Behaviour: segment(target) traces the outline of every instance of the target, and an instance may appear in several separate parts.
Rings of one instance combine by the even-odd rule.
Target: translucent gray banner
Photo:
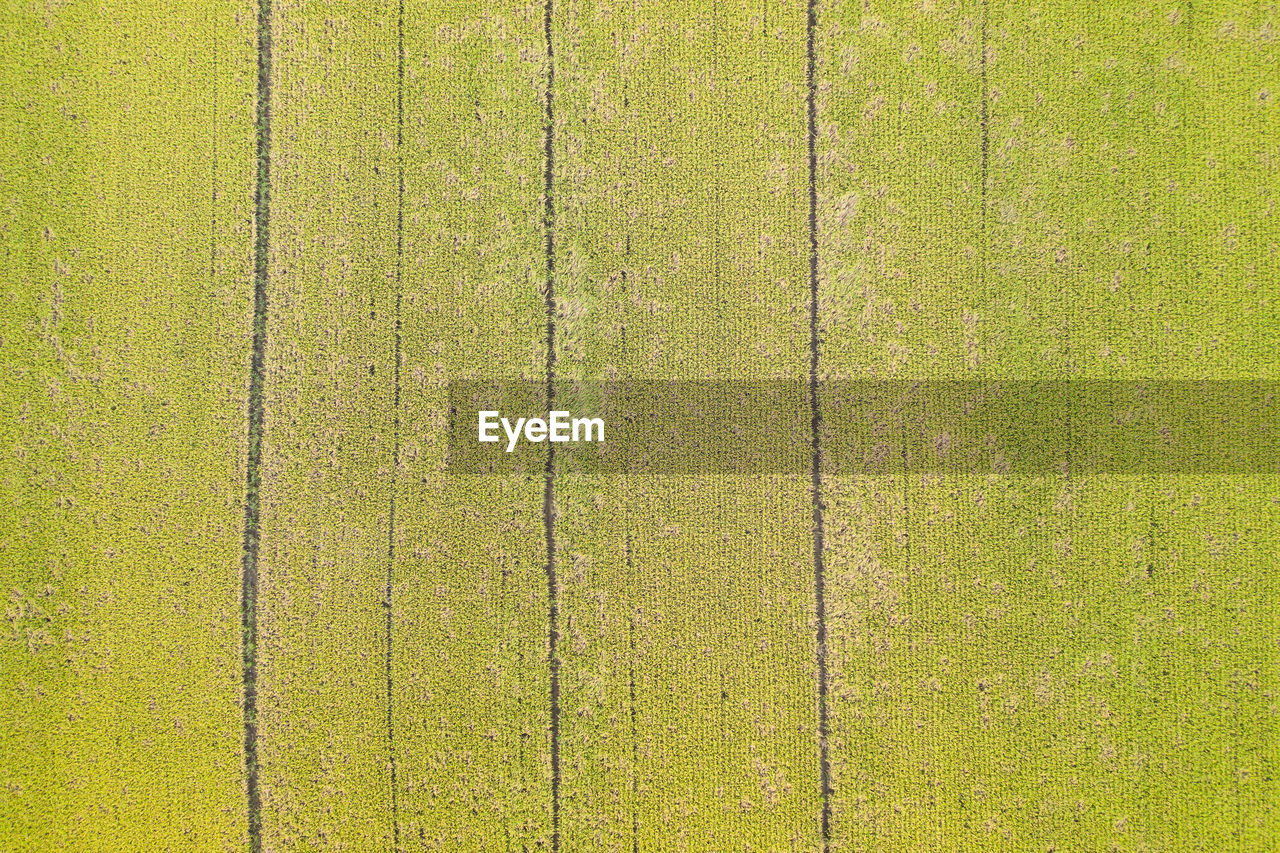
[[[1280,382],[1253,380],[1205,381],[858,381],[827,381],[818,386],[818,442],[824,475],[880,475],[903,472],[990,473],[1013,475],[1115,473],[1280,474]],[[516,380],[464,380],[449,385],[449,471],[464,474],[539,472],[545,468],[549,446],[554,446],[556,471],[604,474],[808,474],[814,453],[813,415],[808,381],[670,381],[558,382],[552,390],[552,411],[564,412],[542,428],[530,419],[549,421],[546,383]],[[487,441],[480,441],[482,411],[485,415]],[[574,420],[578,421],[578,441],[572,438]]]

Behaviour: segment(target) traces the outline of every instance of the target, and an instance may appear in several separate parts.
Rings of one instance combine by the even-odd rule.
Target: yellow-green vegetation
[[[165,9],[122,3],[109,6],[8,4],[3,12],[3,117],[0,121],[0,436],[0,569],[6,602],[0,657],[0,848],[17,851],[242,850],[247,836],[241,751],[239,574],[246,451],[246,346],[252,322],[253,11],[238,4],[177,4]]]
[[[449,380],[495,376],[540,381],[545,369],[544,103],[546,75],[542,6],[530,4],[481,10],[469,4],[431,3],[405,7],[403,272],[401,402],[402,437],[397,487],[393,605],[392,691],[400,842],[406,850],[548,850],[552,820],[548,605],[541,469],[526,475],[465,477],[448,473]]]
[[[256,3],[10,5],[5,9],[0,175],[0,499],[0,565],[7,602],[1,659],[0,848],[17,850],[772,851],[991,850],[1272,851],[1280,834],[1280,482],[1276,473],[1100,471],[1064,447],[1044,470],[931,466],[929,454],[982,436],[935,434],[938,398],[909,383],[944,380],[1280,380],[1280,230],[1276,219],[1280,10],[1266,3],[1105,3],[552,0],[508,4],[415,0],[382,5],[265,0]],[[802,424],[802,456],[761,475],[595,470],[584,453],[536,443],[495,474],[451,470],[450,437],[476,435],[450,396],[464,382],[510,384],[540,407],[607,410],[618,380],[778,381],[788,423]],[[878,401],[911,453],[850,472],[845,379],[912,402]],[[1100,411],[1085,404],[1051,414],[1066,437],[1095,427]]]
[[[557,554],[563,615],[561,841],[564,850],[786,850],[813,848],[820,804],[813,610],[812,517],[808,475],[670,477],[659,473],[633,476],[557,476]],[[552,26],[556,52],[557,375],[565,379],[796,379],[794,406],[807,406],[801,381],[808,371],[808,216],[805,8],[797,4],[762,15],[758,4],[702,4],[675,15],[664,3],[571,4]]]
[[[392,471],[397,185],[397,20],[394,13],[353,4],[275,2],[271,26],[271,172],[263,440],[257,621],[257,749],[263,849],[384,849],[390,838],[385,679],[385,584]]]
[[[822,18],[821,224],[825,377],[936,379],[1236,378],[1276,376],[1276,245],[1274,109],[1268,89],[1277,66],[1274,10],[1198,3],[1167,7],[989,4],[832,10]],[[1274,477],[1076,475],[1065,468],[1036,477],[907,475],[831,482],[829,577],[833,623],[833,850],[950,849],[960,837],[973,849],[1272,850],[1277,830],[1277,557],[1280,492]],[[1067,432],[1098,414],[1084,410],[1061,412]]]

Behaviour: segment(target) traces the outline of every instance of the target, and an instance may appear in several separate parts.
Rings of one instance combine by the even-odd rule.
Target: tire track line
[[[257,695],[257,638],[258,562],[260,537],[259,510],[262,447],[265,431],[264,401],[263,397],[268,304],[267,300],[269,237],[271,144],[272,0],[259,0],[258,9],[256,148],[257,168],[254,207],[255,244],[254,249],[254,306],[252,351],[249,383],[245,518],[243,538],[241,599],[244,745],[249,846],[251,853],[261,852],[261,797],[258,772],[256,703]]]
[[[548,595],[548,658],[550,682],[550,733],[552,804],[552,836],[551,853],[560,853],[560,741],[559,725],[560,707],[559,662],[557,649],[559,637],[558,597],[555,558],[554,489],[555,445],[549,441],[544,471],[544,488],[542,512],[546,553],[545,569]],[[549,412],[554,406],[556,306],[554,280],[555,274],[555,210],[553,192],[554,160],[554,56],[552,40],[553,0],[544,0],[544,33],[547,62],[545,104],[544,143],[544,218],[546,277],[544,294],[546,321],[546,397]]]
[[[387,742],[393,837],[393,851],[400,851],[401,845],[398,812],[398,781],[393,710],[393,593],[395,550],[396,499],[400,460],[401,416],[401,379],[404,199],[405,181],[403,142],[404,112],[404,0],[399,0],[397,26],[397,124],[396,147],[397,169],[397,217],[393,373],[393,414],[392,471],[389,506],[386,583],[384,597],[386,641],[385,673]]]
[[[818,318],[819,264],[817,226],[816,83],[815,67],[816,59],[817,0],[809,0],[807,22],[807,132],[809,183],[808,235],[809,239],[809,394],[811,410],[811,482],[814,582],[816,618],[816,656],[818,683],[819,751],[822,808],[820,822],[823,852],[829,851],[831,832],[829,733],[827,644],[824,549],[824,507],[822,498],[820,434],[822,419],[818,396],[819,378],[819,331]]]

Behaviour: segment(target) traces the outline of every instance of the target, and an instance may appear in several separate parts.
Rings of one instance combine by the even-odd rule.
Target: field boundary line
[[[811,473],[812,519],[818,697],[819,760],[822,803],[820,825],[823,852],[829,851],[831,834],[828,687],[824,549],[825,545],[824,508],[822,497],[821,440],[822,416],[818,398],[820,341],[818,316],[819,266],[817,223],[817,155],[816,58],[817,0],[809,0],[807,22],[807,147],[809,179],[808,198],[809,274],[809,391],[811,411]]]
[[[982,0],[981,9],[980,44],[980,109],[979,113],[980,133],[980,252],[979,264],[980,286],[985,296],[987,247],[987,205],[989,150],[989,136],[988,121],[989,117],[987,59],[988,23],[987,0]]]
[[[629,714],[631,746],[631,772],[630,776],[632,853],[639,853],[638,802],[638,753],[637,696],[635,682],[636,645],[635,638],[635,609],[633,604],[628,619],[629,657],[628,662],[629,702]],[[631,534],[626,534],[625,557],[629,580],[634,578],[634,564]]]
[[[393,597],[397,485],[400,465],[401,415],[401,380],[404,210],[405,177],[403,144],[404,114],[404,0],[399,0],[397,23],[397,126],[396,130],[397,200],[393,372],[393,410],[392,469],[389,502],[386,584],[384,597],[386,640],[385,673],[387,742],[393,847],[393,851],[400,851],[401,845],[398,812],[398,776],[393,707]]]
[[[548,594],[548,657],[550,688],[550,728],[552,823],[551,853],[560,853],[560,751],[559,734],[560,698],[558,646],[558,596],[555,560],[554,489],[555,445],[549,441],[544,471],[544,487],[542,512],[546,553],[545,569]],[[554,54],[552,40],[553,0],[544,0],[544,34],[547,66],[545,101],[544,146],[544,219],[546,278],[544,295],[546,322],[546,399],[548,411],[554,408],[556,305],[554,281],[555,273],[555,212],[553,192],[554,166]]]
[[[254,307],[248,407],[248,455],[246,467],[246,491],[241,580],[244,751],[249,849],[253,853],[261,852],[261,799],[257,750],[257,639],[258,564],[260,533],[261,456],[265,430],[264,393],[266,336],[267,332],[271,142],[272,0],[259,0],[257,24],[256,158],[257,164],[254,198]]]

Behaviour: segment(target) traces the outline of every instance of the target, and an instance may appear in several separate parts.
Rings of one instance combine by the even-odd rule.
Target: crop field
[[[0,406],[0,851],[734,851],[808,853],[927,851],[1280,851],[1280,326],[1280,5],[1273,2],[695,0],[59,2],[20,0],[0,9]],[[569,445],[536,444],[506,467],[464,471],[452,442],[475,427],[455,396],[466,381],[532,389],[538,410],[607,407],[630,381],[707,397],[750,424],[749,383],[769,383],[795,452],[761,448],[762,465],[715,470],[713,427],[687,429],[682,450],[609,468]],[[1034,388],[1068,389],[1059,408],[1015,396],[1013,414],[984,425],[946,413],[947,388]],[[1197,411],[1219,401],[1189,438],[1157,418],[1158,449],[1081,443],[1132,416]],[[849,396],[868,388],[889,414],[868,471],[847,463]],[[1006,455],[991,436],[1016,434],[1026,419],[1067,436],[1042,465]],[[1228,420],[1258,416],[1264,436],[1240,451]],[[1116,386],[1141,403],[1118,415],[1100,400]],[[694,404],[680,424],[719,422]]]

